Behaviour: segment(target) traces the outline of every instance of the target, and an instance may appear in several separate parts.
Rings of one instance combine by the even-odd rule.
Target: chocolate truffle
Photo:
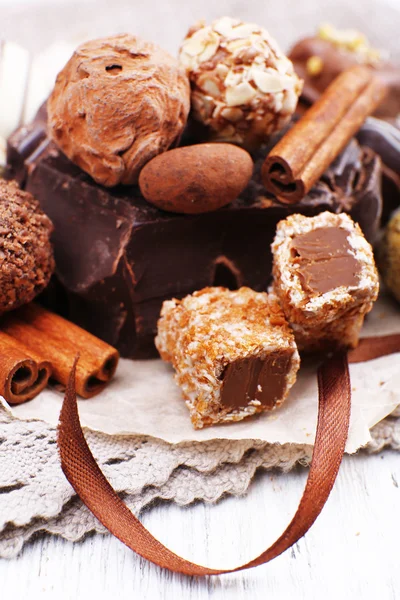
[[[177,61],[166,52],[154,44],[129,35],[117,36],[91,41],[79,46],[65,67],[58,75],[54,89],[48,101],[48,127],[50,135],[65,154],[91,176],[96,182],[106,186],[136,183],[142,167],[152,158],[175,144],[179,139],[185,126],[190,106],[190,92],[188,78]]]
[[[193,114],[196,119],[210,128],[212,139],[237,143],[248,148],[254,148],[287,124],[295,110],[302,87],[302,83],[295,73],[291,61],[283,54],[275,41],[266,30],[254,24],[241,22],[241,20],[224,17],[215,21],[210,25],[201,22],[190,29],[181,47],[179,57],[190,78],[192,90],[192,106]]]
[[[336,215],[325,212],[311,218],[298,214],[294,214],[278,224],[276,236],[272,248],[274,258],[273,269],[274,280],[273,288],[282,306],[284,313],[294,332],[299,350],[309,351],[326,350],[331,351],[337,348],[356,347],[365,315],[371,310],[379,290],[379,281],[371,246],[365,239],[358,225],[353,222],[349,216],[344,214]]]
[[[284,401],[295,381],[300,362],[293,335],[275,298],[264,293],[258,293],[246,287],[233,291],[220,287],[200,290],[180,301],[175,299],[164,302],[158,326],[156,345],[163,359],[172,363],[176,372],[175,378],[182,390],[194,427],[198,428],[219,423],[239,421],[254,414],[274,409]]]
[[[330,25],[322,25],[315,36],[300,40],[292,49],[289,56],[298,75],[304,79],[304,87],[301,98],[308,103],[313,103],[333,80],[343,71],[358,64],[368,65],[384,82],[388,88],[388,93],[385,99],[378,108],[375,115],[381,118],[395,118],[400,112],[400,68],[388,60],[384,53],[372,47],[364,35],[356,30],[338,30]]]
[[[0,314],[14,309],[33,300],[47,285],[54,269],[54,261],[50,238],[53,227],[51,221],[39,208],[39,204],[31,194],[20,190],[16,182],[10,182],[0,179]]]
[[[379,267],[384,281],[387,287],[397,300],[400,302],[400,213],[398,212],[393,216],[388,225],[379,250]]]

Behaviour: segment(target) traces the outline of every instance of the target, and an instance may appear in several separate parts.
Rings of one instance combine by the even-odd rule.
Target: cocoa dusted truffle
[[[192,104],[193,114],[196,119],[211,129],[212,137],[217,140],[237,143],[251,149],[262,143],[272,134],[282,129],[289,121],[296,108],[298,99],[302,89],[302,83],[295,73],[291,62],[281,51],[275,41],[266,30],[256,25],[227,17],[222,17],[208,26],[202,21],[190,29],[180,49],[180,61],[186,69],[190,79],[192,88]]]
[[[20,190],[16,182],[8,182],[0,179],[0,314],[18,307],[33,300],[47,285],[54,269],[54,261],[50,238],[53,227],[49,218],[42,213],[37,202],[31,194]]]
[[[146,165],[140,175],[139,184],[142,193],[146,200],[166,211],[189,214],[198,214],[216,210],[235,200],[248,184],[253,172],[253,163],[250,155],[243,149],[231,144],[215,143],[209,144],[203,143],[171,150],[155,158]]]
[[[129,35],[117,36],[91,41],[79,46],[65,67],[58,75],[54,89],[48,101],[48,122],[50,135],[65,154],[92,177],[96,182],[109,187],[119,184],[135,184],[141,169],[150,159],[177,143],[185,126],[190,106],[190,92],[188,78],[176,59],[154,44]]]

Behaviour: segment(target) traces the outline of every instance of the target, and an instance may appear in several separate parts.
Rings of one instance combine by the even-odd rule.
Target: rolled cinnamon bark
[[[36,352],[50,362],[53,367],[52,377],[61,384],[66,385],[76,356],[80,356],[77,367],[77,393],[84,398],[89,398],[100,392],[112,378],[118,365],[119,357],[118,351],[104,342],[77,326],[57,315],[35,304],[29,304],[14,312],[7,315],[1,322],[1,328],[3,332],[26,345],[29,349],[29,353]]]
[[[0,393],[10,405],[15,405],[20,404],[32,399],[36,396],[45,388],[52,373],[52,367],[50,362],[38,356],[19,341],[11,337],[4,332],[0,332]]]
[[[386,89],[383,83],[366,67],[358,66],[345,71],[336,78],[320,98],[289,131],[272,150],[265,161],[262,170],[262,177],[265,187],[283,203],[294,203],[299,201],[305,196],[331,163],[343,149],[358,130],[369,115],[373,113],[385,96]]]

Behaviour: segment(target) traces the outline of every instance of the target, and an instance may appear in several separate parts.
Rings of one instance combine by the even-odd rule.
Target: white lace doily
[[[311,446],[274,445],[252,440],[215,440],[201,443],[193,442],[174,445],[158,440],[141,436],[114,436],[86,431],[86,437],[93,453],[105,475],[136,515],[156,499],[168,500],[183,505],[199,500],[214,502],[226,494],[239,495],[245,493],[257,468],[290,470],[298,463],[307,465],[311,456]],[[75,542],[91,531],[104,533],[105,529],[81,502],[64,476],[60,466],[56,442],[56,429],[41,421],[28,422],[13,418],[0,407],[0,557],[9,558],[15,556],[35,532],[47,532]],[[373,440],[366,449],[370,452],[378,452],[385,447],[400,450],[400,411],[398,417],[390,417],[376,425],[372,431]]]

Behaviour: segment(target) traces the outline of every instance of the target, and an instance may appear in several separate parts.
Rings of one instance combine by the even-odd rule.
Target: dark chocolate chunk
[[[224,372],[221,393],[221,405],[232,410],[244,409],[252,401],[259,401],[264,408],[272,409],[282,398],[287,385],[286,377],[290,369],[292,352],[277,351],[268,355],[265,359],[252,357],[238,360],[228,365]]]
[[[349,231],[336,227],[322,227],[294,237],[291,244],[291,250],[298,268],[298,273],[304,290],[313,294],[323,294],[341,286],[357,286],[361,270],[360,264],[351,252],[352,250],[348,240]]]
[[[366,121],[357,136],[358,141],[363,145],[370,148],[381,157],[382,163],[382,174],[383,216],[383,221],[387,222],[391,212],[400,206],[400,121],[389,122],[370,117]]]
[[[145,201],[136,186],[107,189],[99,185],[66,158],[52,143],[45,145],[43,139],[44,123],[42,118],[31,126],[12,135],[8,144],[9,175],[25,183],[25,187],[36,196],[56,227],[53,236],[58,279],[66,290],[69,303],[68,317],[118,348],[123,356],[141,358],[157,356],[153,341],[162,302],[168,298],[182,296],[210,285],[227,285],[230,289],[246,285],[258,291],[264,291],[270,282],[272,261],[270,247],[278,221],[295,212],[312,216],[326,210],[337,213],[345,211],[358,221],[369,239],[374,237],[380,220],[381,210],[379,159],[369,150],[362,150],[356,141],[352,141],[308,195],[298,205],[283,205],[266,193],[261,181],[260,170],[266,155],[276,138],[254,156],[256,167],[254,177],[242,195],[228,206],[220,210],[200,215],[182,215],[163,212]],[[34,129],[37,145],[30,142],[27,155],[24,132],[30,136]]]

